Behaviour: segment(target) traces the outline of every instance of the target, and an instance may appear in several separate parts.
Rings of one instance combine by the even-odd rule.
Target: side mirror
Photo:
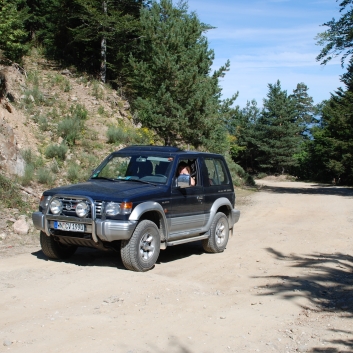
[[[186,188],[191,186],[191,176],[186,174],[182,174],[178,176],[177,181],[177,187],[182,188]]]

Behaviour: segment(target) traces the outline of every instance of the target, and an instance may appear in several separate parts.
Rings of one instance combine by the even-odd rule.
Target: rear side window
[[[218,185],[229,185],[230,183],[223,160],[215,158],[205,158],[205,163],[207,171],[209,182],[209,186]]]

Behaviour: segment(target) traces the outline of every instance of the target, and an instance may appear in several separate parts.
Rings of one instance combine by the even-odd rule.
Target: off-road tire
[[[160,251],[160,236],[158,228],[154,222],[147,220],[142,220],[137,226],[130,239],[121,241],[121,258],[124,265],[127,269],[139,272],[144,272],[153,268],[158,258]]]
[[[74,254],[77,249],[77,246],[67,245],[62,244],[54,240],[53,236],[49,236],[45,234],[42,230],[40,233],[40,241],[41,247],[43,252],[48,258],[57,260],[66,259],[70,257]]]
[[[227,216],[223,212],[218,212],[215,216],[212,222],[210,229],[210,237],[202,241],[202,244],[205,251],[211,253],[219,253],[224,251],[228,242],[229,236],[229,225]]]

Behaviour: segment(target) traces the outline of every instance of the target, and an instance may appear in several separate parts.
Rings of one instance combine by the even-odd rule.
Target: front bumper
[[[127,221],[105,220],[98,219],[94,220],[83,220],[70,217],[61,217],[49,216],[45,217],[43,213],[38,211],[32,214],[32,220],[35,228],[44,232],[48,235],[50,235],[52,221],[56,220],[60,220],[68,222],[79,223],[83,223],[87,225],[87,229],[92,235],[92,239],[96,242],[98,242],[97,236],[101,241],[111,242],[117,240],[125,240],[130,238],[138,222],[139,221]]]

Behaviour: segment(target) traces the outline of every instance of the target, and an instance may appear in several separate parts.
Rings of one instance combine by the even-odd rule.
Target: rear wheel
[[[202,244],[205,251],[211,253],[216,253],[223,252],[228,242],[229,236],[229,225],[227,216],[223,212],[218,212],[215,216],[212,222],[210,230],[210,237],[203,240]]]
[[[160,252],[160,236],[158,228],[154,222],[147,220],[142,220],[137,226],[130,239],[121,241],[121,255],[122,261],[125,267],[130,270],[141,272],[147,271],[154,267]]]
[[[62,244],[54,240],[53,236],[52,235],[48,236],[47,234],[42,231],[40,233],[40,242],[43,253],[49,258],[58,260],[61,259],[66,259],[73,255],[77,249],[77,246],[67,245]]]

